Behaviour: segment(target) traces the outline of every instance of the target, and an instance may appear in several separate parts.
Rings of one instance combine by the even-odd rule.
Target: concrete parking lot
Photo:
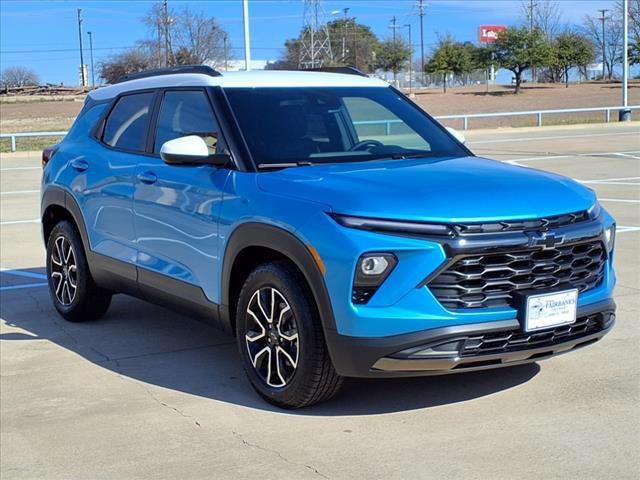
[[[53,310],[44,281],[44,254],[38,221],[40,165],[39,154],[8,154],[1,157],[0,249],[1,285],[0,395],[1,409],[0,464],[2,479],[39,478],[125,479],[130,478],[452,478],[456,479],[549,478],[640,478],[640,123],[553,128],[476,131],[468,134],[469,145],[477,154],[534,168],[555,171],[578,179],[597,191],[603,205],[615,216],[619,225],[616,250],[618,325],[603,341],[581,351],[536,364],[493,371],[426,378],[390,380],[350,380],[332,401],[300,411],[280,411],[263,402],[251,389],[240,365],[233,339],[197,321],[129,297],[116,296],[108,314],[96,323],[67,324]]]

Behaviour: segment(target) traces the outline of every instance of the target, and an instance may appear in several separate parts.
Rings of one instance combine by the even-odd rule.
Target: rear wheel
[[[69,222],[65,220],[58,223],[53,229],[48,239],[46,259],[47,263],[47,273],[50,295],[57,311],[67,320],[77,322],[91,320],[101,317],[107,310],[111,301],[111,293],[95,285],[89,270],[82,242],[76,228]]]
[[[342,380],[337,374],[330,360],[318,314],[309,292],[304,288],[305,282],[300,273],[285,262],[274,262],[260,266],[249,275],[240,294],[236,316],[237,342],[246,372],[253,387],[268,402],[284,408],[300,408],[329,399],[338,391]]]

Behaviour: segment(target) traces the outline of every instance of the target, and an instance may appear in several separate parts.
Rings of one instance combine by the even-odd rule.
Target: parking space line
[[[43,168],[41,167],[7,167],[5,168],[0,168],[0,172],[10,171],[14,171],[33,170],[40,170]]]
[[[639,151],[633,150],[634,151],[614,152],[603,152],[583,153],[579,153],[558,155],[554,155],[530,157],[515,158],[503,161],[508,162],[523,162],[545,160],[550,160],[577,157],[589,157],[612,156],[622,156],[625,158],[640,158],[632,154],[640,153]]]
[[[40,192],[39,188],[38,190],[30,190],[12,191],[0,192],[0,195],[18,195],[31,194],[40,193]]]
[[[6,291],[23,289],[34,288],[40,288],[48,286],[48,283],[35,283],[31,284],[26,284],[14,285],[2,287],[0,287],[0,291]]]
[[[0,268],[0,274],[3,274],[28,278],[31,278],[40,280],[47,279],[47,275],[37,273],[20,270],[5,268]]]
[[[30,220],[24,220],[8,221],[4,221],[0,222],[0,226],[10,225],[27,224],[35,223],[39,223],[42,221],[39,219],[34,219]]]
[[[638,136],[639,132],[618,132],[616,133],[583,134],[573,135],[545,136],[531,137],[505,138],[490,140],[468,141],[467,144],[479,144],[502,143],[514,142],[529,141],[554,140],[557,139],[567,139],[588,137],[590,138],[594,137],[615,136],[634,135]]]
[[[599,201],[610,202],[629,203],[640,203],[640,200],[622,199],[598,198]]]
[[[619,233],[637,232],[640,231],[640,227],[630,226],[617,226],[616,228],[616,232]]]

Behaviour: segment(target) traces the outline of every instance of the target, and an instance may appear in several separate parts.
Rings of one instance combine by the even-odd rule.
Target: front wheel
[[[304,288],[305,281],[298,271],[285,262],[274,262],[260,266],[249,275],[240,294],[236,316],[237,342],[245,370],[254,389],[269,402],[282,408],[299,408],[330,399],[338,391],[342,380],[335,371],[329,357],[316,307],[309,292]]]

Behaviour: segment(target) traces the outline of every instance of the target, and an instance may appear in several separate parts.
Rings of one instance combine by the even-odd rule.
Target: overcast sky
[[[85,55],[85,63],[89,64],[89,49],[87,31],[92,31],[94,42],[94,59],[96,64],[111,55],[134,45],[136,41],[145,38],[147,30],[141,19],[154,1],[47,1],[1,0],[0,5],[0,63],[2,68],[14,65],[28,65],[38,72],[43,82],[74,84],[78,82],[79,55],[76,9],[82,8]],[[521,0],[429,0],[424,21],[426,51],[436,42],[438,33],[451,33],[459,40],[477,41],[478,26],[482,24],[513,25],[521,21]],[[252,55],[253,59],[274,60],[280,57],[285,39],[296,37],[302,25],[303,0],[250,0]],[[399,24],[412,24],[415,53],[419,55],[419,36],[416,0],[349,0],[323,2],[327,17],[333,11],[349,7],[349,16],[355,16],[358,22],[370,25],[376,34],[383,38],[391,35],[389,24],[394,14]],[[181,1],[170,0],[170,6],[177,7],[187,4],[190,9],[214,16],[228,30],[236,59],[243,57],[242,0]],[[558,2],[566,24],[580,24],[586,14],[597,15],[600,8],[613,8],[613,0],[560,0]]]

